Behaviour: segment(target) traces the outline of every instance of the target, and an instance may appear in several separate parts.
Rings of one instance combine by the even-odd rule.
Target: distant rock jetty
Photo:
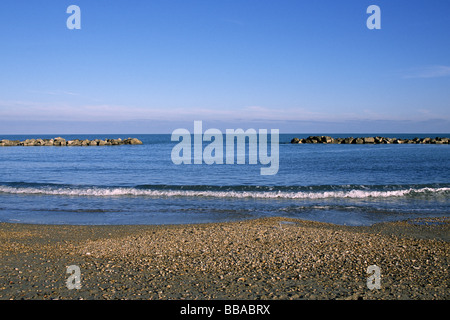
[[[128,145],[139,145],[144,144],[140,140],[136,138],[119,139],[107,139],[103,140],[99,139],[91,140],[86,139],[84,140],[77,139],[71,140],[67,140],[60,137],[50,139],[27,139],[23,141],[15,140],[5,140],[7,139],[0,140],[0,146],[105,146]]]
[[[359,137],[355,138],[351,137],[343,138],[335,138],[328,136],[310,136],[307,138],[293,138],[291,141],[292,144],[353,144],[449,144],[450,139],[445,137],[425,138],[401,139],[375,136],[377,137]]]

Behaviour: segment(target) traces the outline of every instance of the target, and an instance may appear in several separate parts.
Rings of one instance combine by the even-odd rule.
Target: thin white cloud
[[[30,90],[29,93],[34,93],[46,95],[52,95],[56,96],[63,95],[77,96],[80,94],[69,91],[61,91],[57,90],[53,91],[44,91],[34,90]]]
[[[450,66],[440,65],[436,65],[432,66],[427,66],[423,67],[413,68],[406,72],[406,73],[403,77],[408,79],[413,78],[430,78],[445,77],[450,76]]]
[[[195,108],[157,108],[101,104],[72,105],[67,103],[59,103],[20,101],[0,101],[0,118],[4,120],[59,121],[120,121],[143,120],[184,121],[204,120],[243,121],[338,121],[381,120],[409,120],[429,118],[436,116],[431,112],[418,109],[416,113],[410,113],[406,116],[402,114],[385,114],[366,109],[362,109],[360,113],[328,112],[312,111],[302,107],[294,108],[270,108],[262,106],[248,106],[236,109]],[[445,116],[441,114],[441,118]]]
[[[137,119],[148,116],[150,111],[140,108],[102,104],[94,105],[72,105],[65,103],[57,103],[22,101],[0,101],[0,117],[4,119],[42,120],[54,120],[93,121],[103,120],[110,121]]]

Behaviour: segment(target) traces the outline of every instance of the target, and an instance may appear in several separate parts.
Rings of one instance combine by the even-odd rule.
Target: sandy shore
[[[0,224],[0,299],[215,299],[449,299],[449,220],[444,218],[379,224],[369,227],[350,227],[282,218],[268,218],[241,222],[188,225],[154,226],[62,226],[11,224]],[[70,275],[66,272],[69,265],[79,266],[81,273],[81,289],[67,289],[66,281]],[[381,273],[380,289],[370,290],[367,285],[367,268],[371,265],[379,266]]]

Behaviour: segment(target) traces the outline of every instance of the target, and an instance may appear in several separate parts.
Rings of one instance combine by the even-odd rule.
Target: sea
[[[325,144],[290,144],[292,137],[305,138],[310,134],[293,134],[279,135],[279,169],[275,175],[262,175],[260,169],[266,165],[260,163],[226,164],[175,164],[170,154],[179,141],[172,141],[171,134],[125,135],[2,135],[0,139],[21,140],[36,138],[95,139],[136,137],[142,141],[142,145],[72,147],[0,147],[0,222],[35,224],[104,225],[175,224],[223,222],[269,217],[295,218],[351,226],[362,226],[376,223],[419,218],[450,216],[450,145],[418,144],[370,144],[365,145]],[[433,137],[437,134],[322,134],[313,135],[329,135],[335,137],[351,137],[380,136],[402,138]],[[449,138],[448,133],[437,135]],[[203,149],[209,144],[203,141]]]

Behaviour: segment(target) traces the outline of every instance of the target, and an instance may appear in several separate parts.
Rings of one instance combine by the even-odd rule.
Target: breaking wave
[[[73,197],[160,197],[197,197],[230,198],[271,199],[321,199],[352,198],[356,199],[373,198],[408,197],[448,197],[450,193],[450,185],[385,185],[381,186],[363,185],[336,185],[314,186],[230,186],[194,185],[190,186],[168,185],[143,185],[131,187],[105,186],[85,186],[29,183],[0,183],[0,194],[68,196]]]

